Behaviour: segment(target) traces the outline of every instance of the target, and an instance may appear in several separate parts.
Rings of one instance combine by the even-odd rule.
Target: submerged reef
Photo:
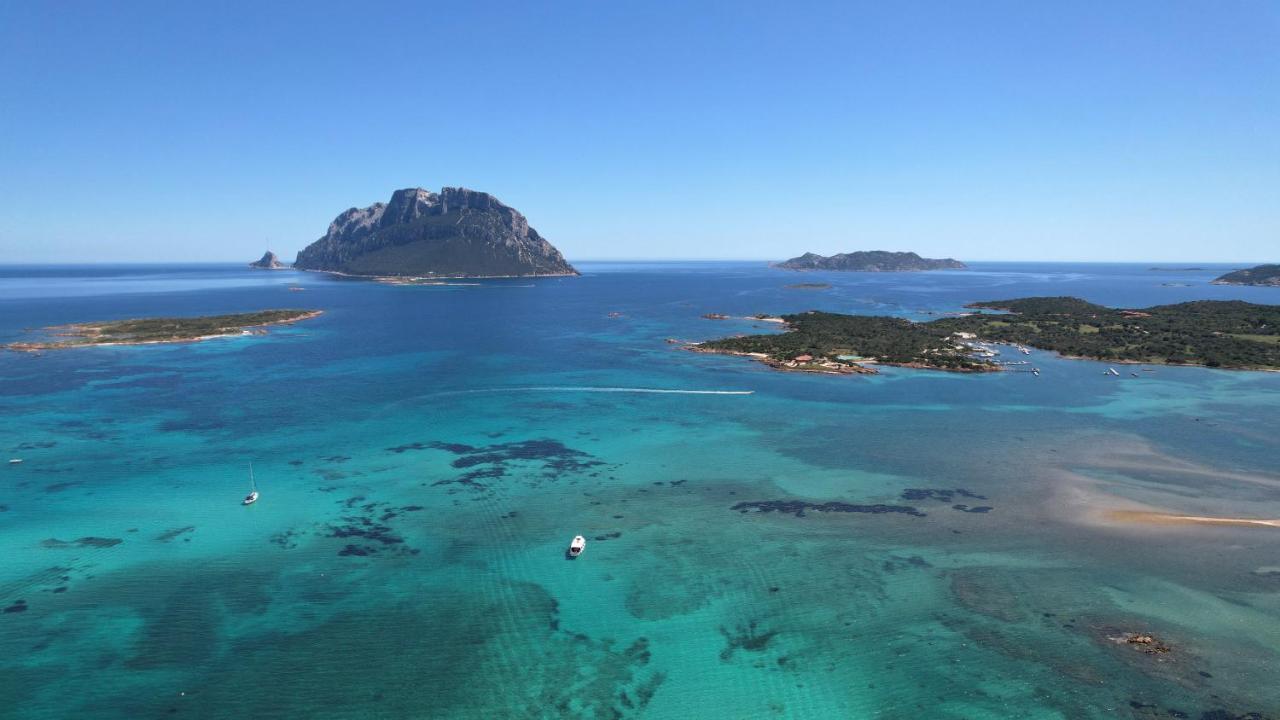
[[[552,480],[565,475],[584,473],[605,463],[586,452],[568,447],[558,441],[547,439],[535,439],[495,444],[479,447],[458,443],[437,442],[417,443],[387,449],[392,452],[403,452],[407,450],[430,449],[445,451],[457,456],[451,463],[451,467],[466,471],[453,478],[446,478],[433,482],[433,486],[461,485],[476,490],[487,490],[489,485],[482,481],[500,479],[519,467],[525,467],[533,471],[535,479]]]
[[[88,547],[99,548],[106,548],[121,544],[124,540],[117,538],[91,537],[82,537],[73,541],[65,541],[54,538],[50,538],[41,542],[42,547],[50,548]]]
[[[423,506],[413,505],[395,507],[385,502],[369,501],[361,494],[336,502],[349,512],[341,517],[339,523],[332,523],[327,526],[326,537],[342,539],[357,538],[368,542],[360,544],[346,544],[337,554],[341,556],[368,556],[388,551],[396,555],[415,555],[419,553],[418,549],[407,546],[404,539],[387,523],[406,512],[422,511]],[[296,546],[292,532],[274,535],[271,541],[287,549]]]
[[[889,513],[897,513],[920,517],[926,517],[925,513],[912,506],[878,504],[864,505],[833,501],[818,503],[795,500],[771,500],[761,501],[740,502],[732,506],[731,510],[736,510],[744,514],[753,511],[764,513],[777,512],[804,517],[807,511],[819,512],[884,514]]]

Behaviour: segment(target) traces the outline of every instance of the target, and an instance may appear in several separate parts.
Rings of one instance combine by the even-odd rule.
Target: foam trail
[[[702,395],[752,395],[755,391],[749,390],[699,390],[623,387],[569,386],[538,386],[531,387],[489,388],[469,390],[452,391],[439,394],[491,393],[510,392],[577,392],[610,393],[659,394]]]

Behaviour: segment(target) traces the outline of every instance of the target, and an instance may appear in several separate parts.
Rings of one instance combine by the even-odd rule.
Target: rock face
[[[267,251],[258,261],[250,263],[248,267],[260,269],[283,269],[287,266],[280,262],[277,256],[272,251]]]
[[[1225,274],[1212,281],[1212,284],[1227,285],[1244,285],[1280,287],[1280,264],[1264,264],[1252,268],[1235,271]]]
[[[566,261],[559,251],[530,227],[525,217],[487,193],[447,187],[437,193],[419,188],[395,190],[389,202],[344,211],[332,222],[326,234],[299,253],[294,268],[368,276],[451,277],[577,275],[577,271]]]
[[[797,270],[821,270],[875,272],[894,272],[957,269],[967,269],[965,264],[953,259],[937,259],[923,258],[913,252],[857,251],[857,252],[836,254],[831,256],[823,256],[810,252],[798,257],[776,264],[776,267]]]

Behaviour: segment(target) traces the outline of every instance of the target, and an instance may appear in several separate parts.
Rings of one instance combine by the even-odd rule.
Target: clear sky
[[[600,258],[783,258],[809,250],[893,249],[969,259],[1280,261],[1280,3],[1273,0],[1006,2],[463,2],[33,2],[0,0],[0,262],[251,260],[269,246],[287,259],[321,234],[338,211],[387,199],[396,187],[460,185],[488,191],[519,210],[572,260]]]

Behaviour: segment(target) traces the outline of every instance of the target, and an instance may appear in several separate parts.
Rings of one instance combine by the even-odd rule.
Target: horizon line
[[[1049,263],[1110,264],[1247,265],[1271,264],[1266,261],[1244,261],[1160,259],[1095,260],[1091,259],[981,258],[960,261],[970,263]],[[0,262],[0,267],[115,265],[149,266],[168,265],[243,265],[247,267],[250,263],[242,260],[69,260],[65,261],[48,261]],[[775,263],[784,261],[772,258],[730,257],[593,257],[589,258],[567,259],[570,263],[593,263],[700,262],[704,263],[725,262],[756,263]],[[807,270],[795,272],[822,272],[822,270]],[[283,269],[293,269],[291,264]]]

